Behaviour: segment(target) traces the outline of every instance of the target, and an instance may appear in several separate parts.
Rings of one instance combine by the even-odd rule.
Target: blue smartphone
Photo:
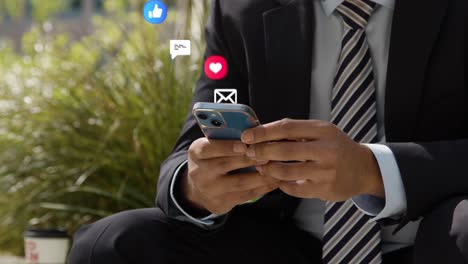
[[[254,111],[248,106],[240,104],[231,104],[211,103],[197,102],[193,108],[193,113],[201,129],[206,137],[210,139],[229,140],[240,140],[242,132],[250,128],[260,125],[260,123]]]
[[[240,104],[232,104],[210,103],[199,102],[194,105],[193,109],[193,113],[201,129],[206,137],[210,139],[225,140],[240,140],[242,132],[256,126],[261,125],[254,111],[248,106]],[[248,167],[231,171],[230,174],[244,173],[255,171],[255,167]],[[247,203],[253,203],[262,198],[260,197],[244,202]]]

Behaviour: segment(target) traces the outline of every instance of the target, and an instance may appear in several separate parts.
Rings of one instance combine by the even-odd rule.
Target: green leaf
[[[110,215],[112,212],[104,210],[96,209],[91,208],[87,207],[76,206],[67,204],[57,203],[40,203],[36,205],[41,208],[46,209],[60,211],[65,211],[74,213],[87,214],[103,217]]]

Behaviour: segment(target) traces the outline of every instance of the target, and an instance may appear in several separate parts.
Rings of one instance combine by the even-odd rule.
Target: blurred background
[[[154,206],[160,164],[170,152],[187,113],[191,96],[200,71],[203,46],[203,29],[208,10],[208,0],[164,0],[169,9],[168,18],[163,24],[153,25],[146,22],[142,15],[143,0],[0,0],[0,254],[23,254],[23,232],[29,225],[41,228],[65,228],[71,236],[79,226],[123,210]],[[172,61],[169,52],[169,39],[192,39],[192,56],[179,57]]]

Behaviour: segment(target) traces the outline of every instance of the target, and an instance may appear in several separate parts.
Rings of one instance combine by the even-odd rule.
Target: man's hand
[[[256,171],[247,173],[229,174],[230,171],[262,164],[249,158],[245,154],[247,149],[246,145],[239,141],[215,140],[210,140],[206,138],[200,138],[192,143],[188,152],[188,172],[183,178],[181,182],[182,192],[186,199],[196,208],[202,210],[206,210],[217,215],[221,215],[229,212],[232,208],[249,200],[257,198],[278,188],[278,180],[261,174]]]
[[[384,188],[378,165],[370,149],[355,142],[342,131],[331,123],[315,120],[297,120],[283,119],[283,120],[256,127],[246,131],[242,135],[242,141],[247,144],[251,144],[246,155],[259,161],[270,161],[266,164],[257,166],[257,170],[262,174],[281,180],[279,184],[280,189],[290,195],[302,198],[318,198],[329,201],[343,201],[360,194],[367,194],[384,197]]]

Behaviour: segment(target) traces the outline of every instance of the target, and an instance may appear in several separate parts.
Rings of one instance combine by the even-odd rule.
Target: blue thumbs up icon
[[[165,20],[167,16],[167,9],[166,5],[162,2],[161,1],[151,0],[153,1],[148,1],[144,6],[143,10],[143,14],[146,21],[152,24],[159,24],[165,21]]]

